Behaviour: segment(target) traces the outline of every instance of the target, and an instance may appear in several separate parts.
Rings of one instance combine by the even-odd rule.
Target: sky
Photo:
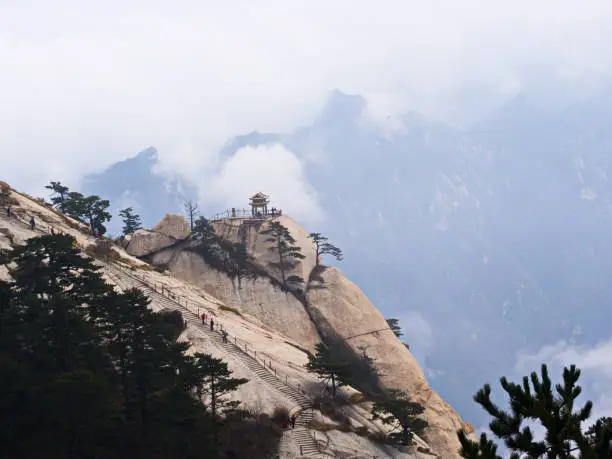
[[[77,184],[84,174],[99,171],[152,145],[158,149],[162,169],[177,171],[197,182],[207,182],[202,188],[217,201],[233,203],[263,182],[273,195],[283,197],[282,207],[299,208],[312,222],[326,218],[317,193],[307,181],[298,156],[280,146],[241,149],[232,159],[221,164],[217,151],[229,138],[253,131],[287,132],[314,119],[333,88],[365,96],[371,119],[382,124],[389,116],[415,109],[430,118],[465,127],[522,91],[531,91],[545,104],[556,104],[559,97],[586,97],[611,77],[612,7],[611,0],[518,0],[511,2],[476,0],[381,0],[374,2],[362,0],[253,0],[195,1],[127,0],[86,1],[0,0],[0,178],[18,189],[41,195],[50,179]],[[543,359],[558,365],[577,359],[590,374],[589,389],[612,412],[612,344],[606,341],[588,349],[565,341],[546,345],[534,355],[517,352],[514,370],[528,372]],[[411,311],[404,322],[421,350],[435,346],[435,328]],[[265,157],[276,168],[264,170],[253,154]]]
[[[314,118],[328,93],[335,88],[365,96],[374,120],[407,110],[418,110],[435,119],[466,124],[525,88],[535,88],[540,95],[554,101],[552,88],[577,95],[593,89],[611,73],[612,64],[607,47],[611,40],[612,3],[607,0],[550,0],[508,2],[472,0],[385,1],[251,0],[201,1],[121,0],[95,1],[57,0],[53,2],[0,0],[0,173],[20,189],[38,189],[52,178],[75,184],[84,173],[98,171],[149,146],[157,146],[164,167],[178,170],[193,177],[216,164],[218,148],[231,136],[254,130],[287,131]]]

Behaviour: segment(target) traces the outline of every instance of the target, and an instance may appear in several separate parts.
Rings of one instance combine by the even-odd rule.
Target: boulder
[[[190,225],[182,215],[170,214],[166,214],[162,220],[153,227],[151,231],[157,233],[167,236],[176,240],[182,240],[188,237],[191,232]]]
[[[140,257],[153,253],[177,243],[175,239],[163,234],[141,229],[133,233],[133,234],[125,250],[129,254],[133,256]]]
[[[374,365],[382,375],[380,380],[384,387],[404,390],[417,402],[425,406],[424,419],[430,424],[423,438],[440,457],[451,459],[460,457],[458,453],[460,446],[456,432],[465,425],[456,412],[429,386],[417,361],[411,353],[392,332],[383,316],[370,302],[360,289],[346,278],[337,268],[322,267],[313,273],[307,291],[307,298],[311,315],[323,339],[332,341],[352,339],[345,341],[355,353],[360,353],[362,348],[366,349],[369,356],[374,359]]]

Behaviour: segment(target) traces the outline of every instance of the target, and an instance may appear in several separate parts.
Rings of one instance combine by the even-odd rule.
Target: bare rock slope
[[[187,250],[186,225],[174,216],[167,219],[146,234],[157,243],[141,244],[141,250],[131,252],[149,256],[152,261],[167,266],[174,275],[170,276],[152,270],[148,264],[115,247],[122,269],[137,273],[127,276],[109,265],[106,278],[121,288],[132,287],[138,278],[147,285],[165,285],[163,291],[172,293],[174,300],[169,300],[152,290],[153,308],[179,308],[195,317],[205,309],[229,332],[231,341],[254,358],[250,361],[221,343],[199,328],[198,320],[192,321],[183,338],[191,341],[194,350],[207,351],[226,359],[237,375],[248,377],[251,382],[235,395],[247,405],[261,405],[268,412],[280,404],[295,409],[285,391],[278,389],[278,381],[297,387],[317,387],[316,379],[303,368],[308,356],[301,348],[312,348],[319,342],[343,338],[355,351],[364,346],[382,374],[382,383],[385,387],[405,390],[426,407],[425,416],[430,425],[425,438],[429,447],[439,458],[459,458],[455,431],[459,428],[471,429],[446,402],[430,388],[418,364],[412,355],[389,330],[383,317],[359,289],[335,268],[317,267],[314,247],[305,230],[287,216],[279,217],[279,221],[289,229],[307,257],[293,267],[292,272],[307,280],[305,294],[299,297],[279,289],[269,277],[278,279],[279,271],[274,265],[275,256],[267,237],[261,233],[269,222],[248,223],[231,220],[214,223],[218,233],[235,242],[243,241],[256,261],[270,275],[236,281],[208,266],[198,254]],[[89,235],[86,227],[22,195],[12,193],[16,203],[12,220],[0,215],[0,246],[7,248],[52,229],[73,235],[80,247],[85,248],[95,243],[95,238]],[[359,450],[365,457],[407,457],[398,451],[384,451],[369,441],[350,437],[355,435],[333,431],[330,446],[339,451]],[[300,440],[289,436],[286,442],[287,448],[282,457],[296,457]],[[355,415],[353,422],[365,426],[374,425],[360,415]],[[35,232],[30,229],[27,222],[32,215],[36,218],[37,226]],[[261,368],[268,368],[268,373],[262,375]],[[432,457],[418,453],[417,457]]]
[[[301,276],[307,281],[305,298],[301,299],[280,290],[264,279],[234,281],[222,273],[211,269],[199,255],[175,247],[160,251],[152,257],[152,261],[167,266],[177,276],[209,292],[226,303],[257,318],[264,327],[291,338],[310,350],[320,341],[346,340],[356,353],[365,347],[370,357],[374,358],[374,365],[382,374],[381,383],[384,387],[404,390],[425,407],[424,416],[430,425],[425,437],[431,449],[444,458],[458,458],[459,443],[455,432],[460,428],[473,430],[428,384],[423,373],[413,355],[393,334],[382,315],[357,286],[351,282],[336,268],[317,266],[314,246],[306,231],[288,216],[274,218],[289,229],[306,258],[295,263],[290,273]],[[265,222],[236,219],[226,219],[214,223],[216,232],[231,241],[244,243],[248,252],[271,277],[280,279],[279,271],[275,266],[276,256],[273,246],[262,232],[273,219]]]

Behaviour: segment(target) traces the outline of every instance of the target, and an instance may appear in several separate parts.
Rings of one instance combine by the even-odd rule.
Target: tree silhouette
[[[332,396],[336,396],[337,388],[345,384],[348,377],[350,366],[339,345],[327,345],[320,343],[316,345],[314,355],[309,355],[309,360],[305,367],[310,372],[317,374],[320,379],[328,380],[331,384]]]
[[[309,236],[313,241],[315,245],[316,251],[316,266],[319,266],[319,260],[320,256],[324,255],[328,255],[333,256],[336,260],[341,261],[343,260],[343,255],[341,249],[330,243],[326,242],[329,239],[320,233],[310,233]]]
[[[390,319],[386,319],[386,321],[390,328],[392,330],[396,337],[400,337],[404,335],[403,334],[399,325],[399,320],[395,318],[388,318]]]
[[[593,402],[587,401],[582,408],[575,409],[575,400],[583,391],[577,384],[581,371],[574,365],[563,369],[563,383],[553,386],[548,374],[547,365],[542,365],[540,378],[535,371],[529,377],[525,376],[521,384],[509,382],[505,377],[500,378],[501,385],[509,397],[510,412],[503,411],[491,401],[491,387],[487,383],[473,398],[494,418],[488,426],[495,436],[501,439],[512,453],[510,459],[518,459],[526,454],[529,458],[567,459],[575,457],[571,452],[579,450],[581,458],[596,459],[612,458],[611,431],[608,424],[602,421],[599,425],[592,426],[591,434],[582,433],[581,424],[590,417]],[[467,459],[502,459],[497,453],[497,446],[482,433],[478,442],[471,441],[462,429],[458,433],[461,446],[460,454]],[[523,426],[524,421],[531,419],[539,421],[546,431],[544,439],[540,441],[535,440],[532,430],[527,426]]]
[[[196,218],[199,214],[198,208],[198,204],[193,202],[192,200],[189,200],[184,202],[184,207],[188,217],[190,224],[190,228],[192,232],[194,231],[194,227],[196,220]]]
[[[69,188],[63,185],[58,181],[51,181],[49,185],[44,187],[52,191],[51,200],[52,204],[57,208],[63,211],[63,206],[68,200]]]
[[[394,431],[391,432],[389,436],[404,445],[408,445],[412,443],[414,434],[420,435],[428,425],[426,421],[418,417],[424,412],[424,408],[420,404],[410,401],[406,393],[400,390],[394,389],[389,389],[380,397],[374,401],[371,412],[374,420],[381,420],[382,423],[394,427]]]
[[[133,207],[128,207],[119,211],[119,215],[122,217],[124,225],[122,231],[124,235],[131,234],[138,230],[142,228],[140,217],[138,214],[133,213]]]
[[[267,242],[272,242],[274,245],[268,249],[271,251],[276,251],[279,257],[279,261],[277,265],[281,273],[282,285],[286,287],[288,281],[298,283],[303,283],[304,281],[300,276],[291,276],[289,280],[286,276],[286,270],[294,265],[295,260],[300,260],[306,258],[301,252],[301,247],[296,245],[296,241],[291,234],[289,230],[278,221],[272,221],[267,228],[260,233],[269,236],[264,240]]]

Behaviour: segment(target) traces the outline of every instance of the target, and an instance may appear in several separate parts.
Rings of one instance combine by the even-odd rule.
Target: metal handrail
[[[222,212],[216,214],[209,219],[209,220],[213,221],[227,219],[253,219],[260,220],[272,217],[282,216],[282,209],[274,209],[274,212],[270,211],[266,213],[255,213],[250,209],[238,209],[234,208],[232,209],[228,209]]]

